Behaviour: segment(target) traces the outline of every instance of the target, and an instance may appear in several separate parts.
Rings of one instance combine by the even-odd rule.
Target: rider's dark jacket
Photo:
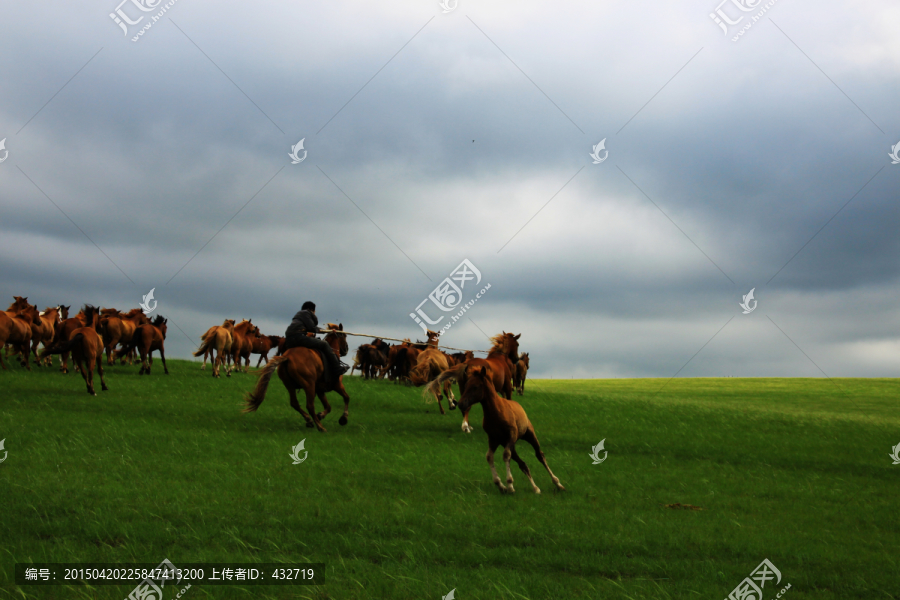
[[[301,310],[295,314],[291,323],[286,330],[285,337],[302,336],[309,332],[319,332],[317,316],[308,310]]]

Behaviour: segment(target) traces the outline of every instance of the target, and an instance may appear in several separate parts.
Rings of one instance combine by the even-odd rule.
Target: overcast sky
[[[900,139],[900,7],[893,1],[729,0],[719,6],[727,34],[711,17],[720,1],[489,2],[428,0],[376,2],[211,2],[176,0],[135,42],[131,39],[167,5],[157,0],[37,3],[21,1],[0,4],[0,139],[6,138],[0,166],[0,300],[23,294],[41,306],[90,303],[128,310],[155,287],[156,311],[169,318],[168,355],[187,358],[207,328],[228,318],[251,318],[268,334],[281,334],[304,300],[316,301],[321,322],[342,322],[346,330],[422,339],[410,314],[466,258],[483,276],[461,289],[464,303],[489,282],[491,287],[441,339],[449,346],[482,350],[501,329],[521,334],[521,350],[531,352],[533,377],[900,376],[900,167],[888,156]],[[745,315],[740,302],[753,288],[755,310]],[[293,165],[288,153],[303,138],[302,162]],[[445,315],[429,300],[421,308],[433,319]],[[115,23],[116,9],[135,25]]]

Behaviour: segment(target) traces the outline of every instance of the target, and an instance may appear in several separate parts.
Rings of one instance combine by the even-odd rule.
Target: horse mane
[[[98,308],[90,304],[86,304],[82,307],[81,312],[84,316],[86,324],[89,328],[94,326],[94,320],[100,316],[101,312]]]
[[[156,327],[160,327],[165,321],[165,320],[162,315],[158,315],[153,319],[154,320],[150,323]]]
[[[509,340],[508,336],[512,334],[502,333],[489,338],[493,345],[489,351],[489,353],[499,352],[505,354],[509,352]]]

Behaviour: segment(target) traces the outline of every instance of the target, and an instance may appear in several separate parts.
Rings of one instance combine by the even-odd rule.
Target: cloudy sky
[[[129,309],[154,287],[158,313],[169,317],[168,355],[187,358],[206,328],[227,318],[252,318],[265,333],[280,334],[304,299],[315,300],[321,321],[342,322],[348,330],[394,337],[422,337],[410,314],[466,258],[483,276],[461,290],[464,303],[489,282],[491,287],[442,338],[448,346],[478,349],[500,330],[521,333],[521,350],[531,352],[534,377],[900,376],[900,167],[888,156],[900,139],[900,7],[893,1],[731,0],[559,2],[448,0],[446,13],[437,0],[370,2],[224,2],[136,0],[79,3],[19,1],[0,5],[0,139],[5,138],[0,174],[0,298],[24,295],[41,306],[90,303]],[[288,154],[302,138],[304,160],[295,165]],[[744,315],[741,300],[753,288],[755,310]],[[421,307],[433,320],[443,313],[429,300]]]

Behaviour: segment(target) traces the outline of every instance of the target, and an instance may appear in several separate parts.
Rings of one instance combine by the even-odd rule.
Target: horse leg
[[[545,458],[544,453],[540,450],[540,445],[536,437],[533,427],[529,427],[528,431],[519,438],[531,444],[535,451],[535,455],[541,463],[546,469],[554,483],[560,491],[565,491],[559,480],[552,472]]]
[[[511,471],[510,463],[512,451],[511,448],[515,441],[511,441],[508,445],[504,447],[503,459],[506,467],[507,478],[506,481],[509,493],[515,493],[514,487],[513,483],[514,483]]]
[[[141,368],[138,375],[149,374],[150,372],[150,366],[147,360],[147,354],[143,347],[140,350]]]
[[[533,487],[535,493],[540,495],[541,491],[535,483],[528,467],[526,463],[521,458],[518,454],[516,450],[514,444],[511,448],[511,455],[512,459],[516,462],[522,471],[528,478]]]
[[[105,376],[102,362],[102,351],[97,355],[96,362],[97,370],[98,370],[101,382],[101,387],[102,391],[108,391],[108,387],[105,381]]]
[[[326,432],[327,430],[322,425],[315,411],[315,401],[316,395],[315,388],[315,384],[311,384],[305,390],[307,401],[306,408],[316,428],[321,432]]]
[[[161,346],[159,349],[160,356],[164,369],[164,374],[168,375],[169,374],[166,363],[164,352],[164,348]]]
[[[312,420],[308,414],[302,410],[301,406],[297,398],[296,388],[292,387],[288,387],[286,383],[290,399],[290,403],[293,408],[302,415],[306,422],[306,426],[311,429],[314,425]]]
[[[339,420],[339,424],[343,426],[347,424],[349,415],[349,406],[350,398],[345,389],[342,382],[342,377],[340,377],[338,385],[335,390],[341,395],[344,400],[345,405],[343,413]]]
[[[325,392],[318,392],[317,395],[321,402],[323,406],[323,411],[317,414],[317,418],[321,421],[331,412],[331,407],[325,395]]]
[[[259,359],[255,368],[259,368],[262,361],[266,354],[260,353],[260,355]],[[268,362],[266,358],[266,363]]]
[[[107,359],[107,363],[110,367],[115,364],[115,357],[114,359],[115,348],[119,341],[119,336],[113,336],[109,341],[106,346]],[[102,350],[101,355],[102,357]]]
[[[73,354],[73,360],[80,371],[86,384],[87,392],[96,397],[96,393],[93,388],[92,375],[93,377],[93,367],[90,368],[90,378],[88,372],[88,371],[82,363],[82,356]]]
[[[471,433],[474,429],[470,426],[468,422],[468,417],[470,408],[463,411],[463,422],[461,427],[464,433]]]
[[[491,470],[493,483],[497,486],[501,493],[505,493],[507,490],[501,481],[494,464],[494,453],[499,444],[492,440],[489,440],[489,449],[486,454],[486,458]]]

